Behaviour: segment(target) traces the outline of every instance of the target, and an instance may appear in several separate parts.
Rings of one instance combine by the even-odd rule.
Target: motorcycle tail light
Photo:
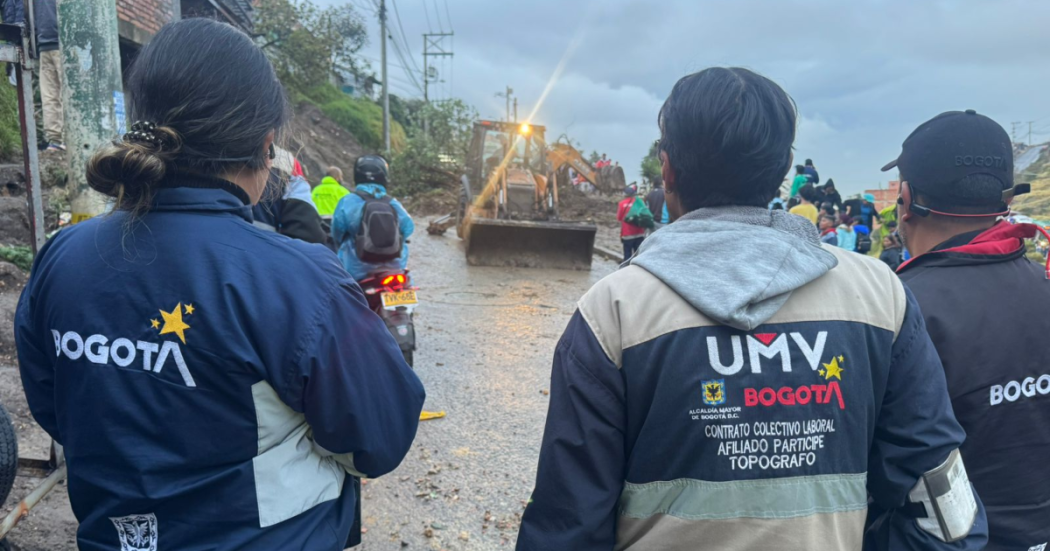
[[[389,285],[394,281],[395,277],[394,275],[389,275],[391,276],[387,276],[383,279],[381,284],[385,286]]]

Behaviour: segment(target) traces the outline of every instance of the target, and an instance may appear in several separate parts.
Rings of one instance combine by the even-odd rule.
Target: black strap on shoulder
[[[353,192],[367,202],[370,201],[379,201],[387,203],[390,203],[392,200],[391,196],[388,194],[378,198],[362,190],[356,190]]]

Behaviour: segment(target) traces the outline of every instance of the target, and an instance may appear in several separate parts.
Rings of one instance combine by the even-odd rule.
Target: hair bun
[[[87,179],[90,187],[103,194],[134,205],[144,199],[148,201],[153,184],[163,179],[182,145],[177,133],[172,128],[151,125],[148,129],[141,128],[125,134],[123,141],[115,141],[101,147],[87,163]]]

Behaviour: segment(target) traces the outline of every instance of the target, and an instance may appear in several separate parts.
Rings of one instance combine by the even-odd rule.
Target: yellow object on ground
[[[447,415],[445,411],[433,412],[423,410],[420,415],[420,421],[430,420],[434,419],[443,418]]]

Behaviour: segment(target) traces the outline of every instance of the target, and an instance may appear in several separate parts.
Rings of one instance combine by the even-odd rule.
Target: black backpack
[[[857,232],[856,247],[856,252],[863,254],[867,253],[871,250],[872,244],[872,240],[870,234]]]
[[[400,257],[402,249],[402,237],[399,227],[398,213],[392,205],[392,200],[390,196],[376,198],[369,194],[362,191],[354,192],[365,201],[362,211],[362,221],[355,240],[356,255],[364,262],[375,263],[393,260]]]

